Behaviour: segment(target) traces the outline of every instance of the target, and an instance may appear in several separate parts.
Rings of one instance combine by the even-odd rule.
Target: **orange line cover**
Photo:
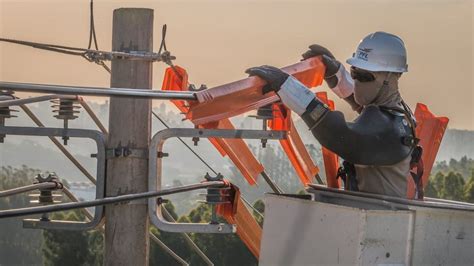
[[[418,103],[415,111],[415,115],[417,122],[416,133],[420,141],[419,145],[423,147],[423,152],[422,156],[424,167],[424,171],[422,179],[423,186],[426,186],[435,160],[449,120],[447,117],[437,117],[431,113],[427,106],[421,103]],[[415,194],[415,185],[412,177],[410,175],[408,178],[407,198],[414,198]]]
[[[262,233],[262,229],[250,212],[245,206],[243,202],[240,197],[240,190],[235,185],[231,184],[231,189],[225,193],[230,193],[231,203],[224,204],[218,205],[216,210],[218,214],[224,218],[228,223],[237,225],[237,234],[254,256],[258,259],[260,252],[260,246]]]
[[[238,115],[278,101],[279,97],[273,92],[262,94],[262,88],[266,83],[261,79],[257,77],[250,77],[245,79],[224,85],[197,92],[198,103],[191,106],[186,117],[197,124],[201,124],[216,121]],[[320,85],[323,81],[325,69],[320,57],[314,57],[281,69],[295,77],[308,87],[314,87]]]
[[[288,131],[287,139],[278,140],[290,161],[297,173],[302,183],[305,185],[312,183],[314,177],[319,172],[319,168],[315,165],[306,148],[291,118],[291,111],[282,104],[272,104],[273,114],[273,119],[268,121],[268,126],[273,130],[281,130]]]
[[[229,158],[239,170],[250,185],[255,185],[257,177],[264,171],[264,167],[260,164],[248,147],[244,140],[240,139],[231,139],[209,138],[209,140],[219,152],[223,156],[228,156]],[[184,91],[188,90],[188,76],[186,70],[176,65],[175,68],[167,68],[165,72],[165,76],[163,81],[162,90],[177,90]],[[229,119],[224,119],[217,122],[200,125],[199,128],[216,129],[235,129]],[[189,103],[183,100],[172,100],[172,101],[182,113],[186,114],[189,110]]]

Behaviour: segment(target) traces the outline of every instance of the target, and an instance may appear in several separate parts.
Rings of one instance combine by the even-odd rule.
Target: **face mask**
[[[391,107],[396,107],[400,103],[401,99],[398,89],[398,78],[400,77],[395,74],[386,72],[371,72],[375,78],[374,80],[362,82],[358,80],[354,80],[354,98],[357,103],[362,106],[373,105]]]
[[[376,80],[371,81],[367,82],[362,82],[358,80],[354,80],[354,98],[357,103],[362,106],[366,106],[374,102],[377,96],[378,96],[383,85],[383,82],[380,82]]]

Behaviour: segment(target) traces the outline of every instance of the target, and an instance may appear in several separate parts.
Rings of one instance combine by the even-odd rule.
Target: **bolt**
[[[124,157],[126,157],[132,154],[132,151],[128,148],[124,148],[123,151]]]
[[[157,153],[157,157],[160,158],[168,157],[169,155],[169,153],[164,153],[160,151]]]
[[[199,137],[193,137],[192,140],[194,144],[194,146],[198,146],[198,143],[200,139]],[[200,131],[199,133],[201,136],[202,132],[202,131]]]

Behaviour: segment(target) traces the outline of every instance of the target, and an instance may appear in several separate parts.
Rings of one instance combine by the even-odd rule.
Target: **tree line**
[[[76,231],[42,230],[22,229],[21,220],[25,217],[0,220],[0,265],[24,264],[37,265],[103,265],[103,258],[104,236],[100,230],[88,231]],[[433,173],[425,190],[425,196],[468,202],[474,203],[474,159],[463,158],[458,161],[442,162],[437,163],[433,169]],[[191,238],[216,265],[256,265],[257,261],[238,237],[232,234],[219,235],[213,234],[190,234]],[[294,193],[301,189],[299,182],[288,162],[283,161],[284,154],[275,147],[256,152],[264,164],[272,164],[266,169],[272,169],[270,173],[285,190]],[[174,233],[162,232],[153,227],[150,231],[180,256],[192,265],[205,265],[204,261],[190,248],[182,236]],[[41,170],[28,168],[26,165],[19,168],[4,166],[0,169],[0,190],[32,184],[34,176]],[[167,202],[165,206],[174,218],[180,222],[209,222],[211,214],[210,206],[203,204],[199,205],[184,215],[178,216],[172,202]],[[172,257],[152,241],[150,241],[150,265],[162,264],[169,265],[180,265]],[[26,193],[10,197],[0,198],[0,209],[8,209],[29,206],[30,197]],[[80,210],[71,211],[54,213],[51,218],[76,221],[86,219]],[[265,208],[260,198],[254,198],[254,207],[263,213]],[[263,224],[263,219],[254,212],[255,217],[259,223]],[[239,176],[238,170],[232,169],[233,174]],[[317,149],[308,149],[315,154]],[[232,179],[243,179],[237,176],[233,176]],[[318,153],[311,156],[319,156]]]

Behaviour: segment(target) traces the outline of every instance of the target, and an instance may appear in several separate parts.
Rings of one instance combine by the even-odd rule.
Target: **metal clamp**
[[[97,206],[95,209],[93,218],[87,222],[77,222],[56,220],[46,221],[42,221],[39,219],[27,219],[23,220],[23,228],[46,229],[73,230],[87,230],[94,229],[102,225],[104,220],[104,206]],[[104,198],[105,194],[105,137],[101,132],[93,130],[73,129],[67,129],[67,135],[67,136],[81,138],[85,138],[93,140],[96,144],[97,149],[96,192],[96,199]],[[28,136],[41,136],[50,137],[48,136],[61,137],[66,135],[65,129],[59,128],[24,127],[18,127],[0,126],[0,134]]]
[[[163,153],[163,145],[166,140],[173,137],[190,138],[196,137],[207,138],[227,138],[250,139],[282,139],[286,137],[286,131],[280,131],[246,130],[201,129],[185,128],[173,128],[160,131],[153,136],[149,150],[149,190],[152,191],[162,189],[162,158],[158,157],[159,152]],[[163,216],[162,211],[155,199],[149,199],[148,202],[150,220],[158,229],[169,232],[192,233],[232,233],[236,232],[236,226],[231,224],[221,223],[212,224],[198,223],[172,223],[167,221]]]
[[[135,158],[144,159],[148,159],[148,150],[146,149],[137,149],[125,147],[120,147],[119,145],[119,147],[106,150],[106,159],[108,160],[122,157]]]

